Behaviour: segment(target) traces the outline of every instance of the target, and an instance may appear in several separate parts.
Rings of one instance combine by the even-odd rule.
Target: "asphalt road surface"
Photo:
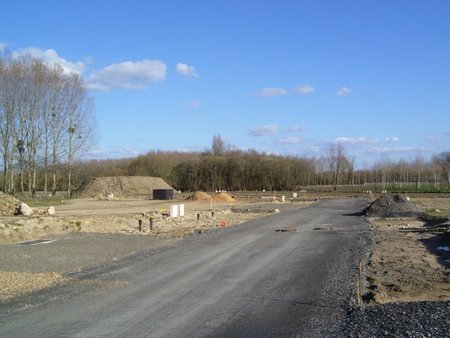
[[[79,274],[71,282],[32,295],[21,300],[0,306],[0,337],[286,337],[294,336],[309,337],[339,335],[339,325],[354,297],[359,257],[364,248],[368,225],[361,216],[353,215],[366,207],[367,201],[351,200],[323,201],[306,208],[285,212],[223,230],[198,235],[168,247],[144,251],[126,259]]]

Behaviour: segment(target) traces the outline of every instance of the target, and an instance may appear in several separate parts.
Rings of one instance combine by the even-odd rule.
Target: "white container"
[[[170,217],[176,218],[177,216],[178,218],[178,205],[171,205],[170,208]]]
[[[184,204],[179,204],[178,207],[178,216],[180,217],[184,217],[185,213],[184,206]]]

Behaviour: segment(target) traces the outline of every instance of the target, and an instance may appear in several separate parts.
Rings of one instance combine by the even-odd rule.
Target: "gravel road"
[[[116,260],[112,250],[106,255],[101,264],[66,275],[71,278],[63,284],[0,305],[0,337],[106,336],[113,337],[131,336],[140,337],[227,337],[269,337],[292,336],[308,337],[351,336],[400,336],[413,337],[421,331],[423,335],[442,336],[447,323],[440,320],[448,314],[448,303],[442,303],[437,311],[435,304],[418,304],[418,314],[425,307],[434,308],[430,326],[420,324],[422,315],[413,331],[398,322],[410,316],[404,307],[393,305],[352,310],[355,303],[354,295],[358,264],[368,253],[371,241],[367,223],[360,216],[351,216],[366,206],[366,202],[359,200],[324,201],[304,209],[285,212],[231,228],[208,232],[180,242],[162,243],[153,247],[147,243],[135,244],[128,257]],[[104,245],[114,240],[91,241],[89,245]],[[71,269],[64,270],[65,263],[59,263],[61,274]]]

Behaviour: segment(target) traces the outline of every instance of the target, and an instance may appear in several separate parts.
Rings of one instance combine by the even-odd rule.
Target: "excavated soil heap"
[[[5,216],[11,216],[15,214],[16,210],[17,207],[20,206],[21,202],[13,196],[4,194],[0,194],[0,215]]]
[[[410,202],[407,198],[399,194],[392,195],[383,196],[374,201],[366,210],[366,215],[370,217],[382,217],[386,218],[395,217],[417,217],[421,214],[414,203]]]
[[[81,188],[76,191],[83,197],[95,197],[100,195],[107,196],[111,194],[115,197],[132,196],[151,196],[154,189],[174,189],[160,177],[140,176],[117,176],[115,177],[101,177],[93,178],[85,183]]]
[[[212,200],[215,202],[228,203],[235,202],[235,199],[227,193],[223,192],[222,192],[215,194],[212,198]]]
[[[205,200],[210,200],[211,198],[212,197],[208,194],[204,192],[198,191],[200,192],[196,192],[186,198],[186,200],[200,201]]]

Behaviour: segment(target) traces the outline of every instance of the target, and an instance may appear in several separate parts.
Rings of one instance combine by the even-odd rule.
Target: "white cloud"
[[[303,126],[293,126],[291,127],[285,128],[285,131],[288,132],[301,132],[305,130],[307,128]]]
[[[176,66],[176,72],[179,74],[189,77],[198,77],[198,75],[195,70],[195,68],[184,63],[178,63]]]
[[[200,102],[196,100],[194,100],[192,101],[184,102],[183,105],[185,107],[192,108],[196,108],[200,106]]]
[[[258,95],[266,97],[280,96],[285,95],[289,92],[284,88],[276,87],[268,87],[270,88],[265,88],[261,89],[258,93]]]
[[[58,55],[58,53],[53,49],[49,49],[45,50],[35,47],[29,47],[12,53],[12,58],[18,58],[22,56],[28,55],[34,58],[41,59],[45,63],[49,65],[54,65],[59,64],[63,68],[64,72],[69,73],[73,73],[80,74],[85,71],[86,67],[86,63],[82,61],[73,62],[65,59]]]
[[[384,142],[398,142],[399,140],[399,138],[395,136],[391,136],[393,137],[386,137],[384,138]]]
[[[340,88],[336,91],[336,95],[341,96],[348,96],[352,91],[353,90],[345,86],[344,86]]]
[[[277,140],[277,143],[280,144],[297,144],[301,142],[300,138],[293,136],[294,137],[289,137]]]
[[[249,129],[248,131],[251,136],[256,137],[270,135],[276,133],[278,129],[278,127],[279,126],[271,124],[273,125],[268,125],[260,127],[254,128]]]
[[[139,61],[127,61],[120,63],[110,65],[90,75],[88,79],[88,88],[94,90],[108,90],[112,88],[133,89],[143,89],[148,88],[151,83],[160,81],[165,79],[166,75],[166,66],[164,62],[157,60],[143,60]]]
[[[378,142],[378,140],[373,140],[366,137],[355,137],[357,138],[351,137],[338,137],[333,141],[336,143],[345,144],[356,145],[369,144],[373,144]]]
[[[298,94],[305,95],[313,93],[315,90],[315,88],[309,85],[305,84],[306,85],[297,86],[294,90],[294,92]]]

